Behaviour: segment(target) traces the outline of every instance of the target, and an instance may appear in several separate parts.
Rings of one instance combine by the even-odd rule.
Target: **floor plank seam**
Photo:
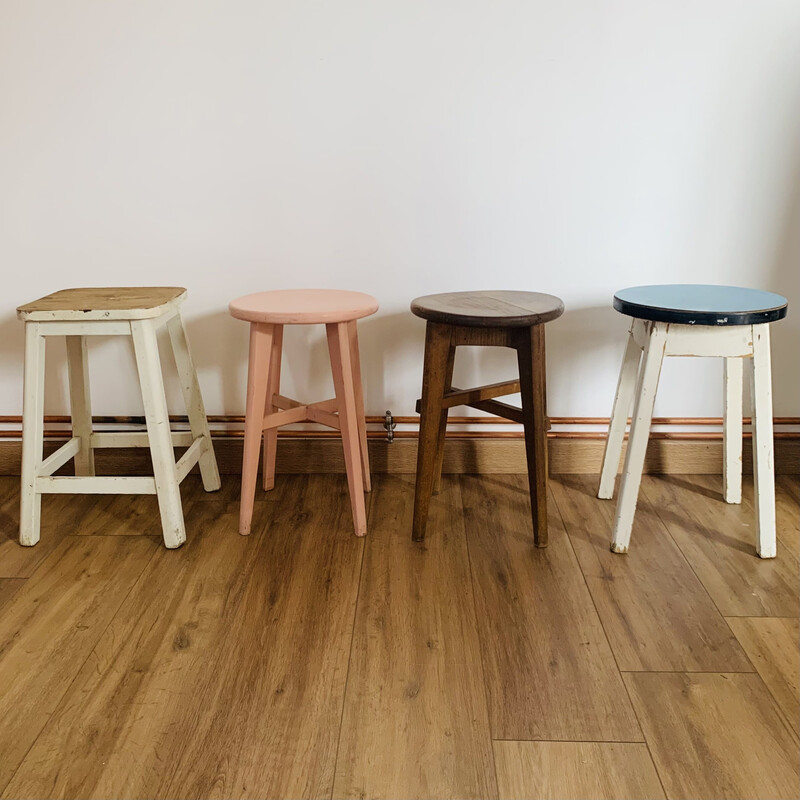
[[[494,739],[491,706],[489,699],[489,690],[486,666],[484,662],[484,649],[481,643],[480,629],[477,625],[478,615],[478,608],[475,585],[475,578],[472,565],[472,558],[469,543],[469,538],[466,528],[466,521],[462,515],[462,527],[469,571],[469,575],[473,609],[476,622],[476,632],[479,643],[481,681],[483,690],[490,740],[490,747],[494,777],[494,783],[499,798],[500,794],[497,773],[497,761],[493,742],[498,740]],[[463,512],[463,480],[461,476],[456,476],[456,483],[459,494],[461,507]]]
[[[358,617],[358,610],[361,591],[362,577],[367,545],[366,536],[360,540],[361,546],[361,557],[359,567],[356,596],[353,608],[353,619],[351,628],[350,645],[348,651],[348,661],[344,688],[342,694],[342,700],[340,722],[333,765],[333,773],[330,797],[333,800],[337,774],[345,711],[347,702],[347,698],[355,635],[355,629]],[[367,520],[368,532],[370,522],[372,518],[372,511],[373,499],[375,495],[373,487],[369,494],[369,503],[367,511]]]
[[[574,558],[597,617],[621,680],[638,726],[641,735],[662,790],[664,797],[668,797],[668,795],[664,781],[660,773],[638,713],[620,669],[616,654],[613,649],[611,642],[582,568],[575,549],[569,527],[559,506],[556,494],[550,489],[548,493],[552,498],[557,511],[562,522],[570,549]]]

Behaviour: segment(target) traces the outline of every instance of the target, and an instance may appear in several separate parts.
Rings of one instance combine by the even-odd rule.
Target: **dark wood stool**
[[[436,294],[417,298],[411,304],[411,312],[427,321],[422,394],[416,410],[421,414],[413,526],[413,540],[424,540],[431,495],[439,490],[448,410],[455,406],[464,405],[486,411],[524,425],[534,538],[537,547],[547,546],[547,457],[546,372],[544,324],[561,316],[564,310],[563,302],[557,297],[542,293],[507,291],[478,291]],[[465,390],[451,386],[455,352],[458,345],[511,347],[517,351],[520,379]],[[522,408],[517,408],[493,398],[521,392]]]

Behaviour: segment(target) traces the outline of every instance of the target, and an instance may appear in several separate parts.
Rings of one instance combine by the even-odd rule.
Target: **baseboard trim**
[[[521,439],[485,436],[447,438],[443,470],[449,473],[517,473],[526,471],[524,444]],[[722,469],[722,442],[717,439],[684,439],[652,438],[649,442],[644,470],[649,473],[720,474]],[[344,465],[341,441],[336,437],[280,437],[278,447],[277,472],[284,473],[344,472]],[[603,440],[555,437],[548,439],[550,473],[599,473],[604,449]],[[376,473],[413,473],[416,468],[417,442],[415,438],[399,438],[391,444],[382,439],[371,439],[369,443],[371,470]],[[95,451],[98,474],[149,474],[151,469],[147,450],[129,449]],[[214,446],[221,473],[235,475],[241,472],[242,440],[238,437],[215,437]],[[775,464],[777,474],[800,474],[800,438],[775,439]],[[0,475],[20,475],[21,441],[0,440]],[[743,453],[744,472],[752,472],[751,449],[746,441]],[[44,453],[49,454],[65,440],[47,439]]]

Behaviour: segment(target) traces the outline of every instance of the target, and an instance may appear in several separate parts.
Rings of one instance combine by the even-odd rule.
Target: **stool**
[[[727,503],[741,503],[741,484],[743,359],[748,359],[751,391],[753,456],[757,526],[756,551],[761,558],[776,557],[775,505],[769,324],[786,316],[788,301],[778,294],[736,287],[705,285],[660,285],[629,288],[614,294],[614,309],[633,318],[616,392],[606,445],[598,497],[612,499],[628,414],[633,404],[631,430],[625,459],[611,547],[613,552],[627,553],[662,362],[665,356],[708,356],[724,358],[723,472],[724,496]]]
[[[230,302],[230,313],[236,318],[250,322],[250,341],[239,533],[245,535],[250,534],[260,445],[263,432],[263,489],[268,490],[274,487],[277,428],[283,425],[304,422],[320,423],[341,431],[355,533],[359,536],[366,535],[366,512],[363,492],[371,490],[356,321],[377,312],[378,304],[375,298],[363,293],[337,290],[280,290],[255,293]],[[325,324],[336,398],[307,405],[280,395],[280,378],[283,325]]]
[[[436,294],[415,299],[411,305],[411,312],[427,321],[422,392],[416,411],[421,414],[412,538],[418,542],[424,539],[431,495],[439,492],[447,417],[450,408],[463,405],[489,412],[524,425],[524,430],[535,546],[544,548],[547,544],[547,442],[545,338],[544,324],[561,316],[564,310],[563,302],[555,296],[531,292],[501,291],[476,291]],[[516,349],[519,368],[519,379],[465,390],[451,386],[455,352],[459,345],[500,346]],[[521,392],[522,408],[516,408],[493,398]]]
[[[173,287],[68,288],[17,308],[17,317],[25,321],[25,352],[20,543],[27,546],[36,544],[40,537],[41,494],[48,493],[113,494],[157,494],[165,547],[178,548],[186,539],[179,484],[197,462],[206,492],[220,489],[220,480],[200,390],[179,309],[186,296],[186,289]],[[142,394],[147,432],[92,432],[86,337],[97,335],[119,335],[132,337]],[[72,427],[72,438],[43,461],[45,337],[66,336]],[[190,431],[171,434],[156,335],[162,324],[167,326],[189,419]],[[95,476],[94,448],[150,447],[154,477]],[[54,476],[55,471],[74,457],[76,476]],[[173,450],[176,446],[188,448],[176,464]]]

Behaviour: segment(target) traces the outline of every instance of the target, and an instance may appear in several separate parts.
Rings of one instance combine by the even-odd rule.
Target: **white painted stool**
[[[776,557],[775,504],[769,324],[786,316],[788,301],[779,294],[735,287],[706,285],[663,285],[628,288],[614,295],[614,309],[634,318],[619,377],[605,451],[598,498],[612,499],[628,415],[633,404],[631,431],[624,464],[611,548],[615,552],[625,554],[628,550],[662,361],[665,356],[707,356],[724,358],[724,496],[727,503],[741,503],[743,359],[748,359],[751,389],[753,454],[757,527],[756,551],[761,558]]]
[[[186,299],[186,289],[170,287],[145,287],[141,288],[92,288],[63,290],[17,308],[17,316],[26,322],[20,540],[27,547],[39,542],[42,493],[128,494],[157,494],[165,546],[177,549],[186,539],[179,484],[197,462],[206,492],[220,489],[220,480],[199,386],[178,306]],[[143,400],[147,432],[93,432],[88,377],[86,336],[124,335],[132,337]],[[43,461],[45,342],[47,336],[66,336],[73,438]],[[171,433],[156,336],[156,331],[166,324],[173,349],[189,418],[190,432]],[[95,476],[93,449],[114,447],[150,447],[155,477]],[[52,475],[71,458],[75,458],[75,477]],[[189,447],[176,464],[173,448],[177,446]]]

